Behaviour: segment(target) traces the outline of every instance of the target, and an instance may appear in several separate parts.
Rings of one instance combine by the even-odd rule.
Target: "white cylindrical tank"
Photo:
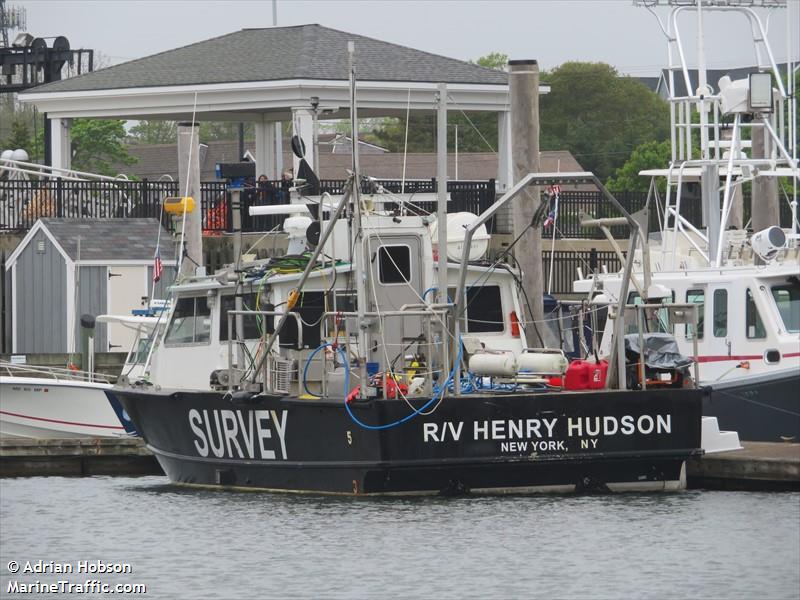
[[[569,362],[563,352],[537,352],[524,352],[518,358],[518,368],[520,373],[524,372],[528,373],[548,375],[559,375],[564,373],[568,366]]]
[[[511,353],[494,353],[483,352],[472,355],[469,361],[469,370],[476,375],[480,376],[505,377],[513,377],[517,371],[517,361],[515,356]]]
[[[463,253],[466,228],[472,225],[479,218],[469,211],[447,214],[447,255],[450,260],[460,261]],[[469,252],[469,261],[477,260],[484,256],[488,248],[490,237],[485,225],[481,225],[473,235]],[[431,235],[434,248],[438,248],[438,223],[434,221],[431,225]]]

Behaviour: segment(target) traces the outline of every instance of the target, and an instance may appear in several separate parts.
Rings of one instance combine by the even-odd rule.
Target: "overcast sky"
[[[546,70],[569,60],[602,61],[616,66],[621,72],[639,76],[656,74],[666,61],[666,43],[655,18],[645,9],[633,6],[632,0],[537,0],[531,1],[423,0],[277,0],[278,25],[319,24],[463,60],[475,59],[491,52],[502,52],[513,58],[536,58]],[[7,5],[24,7],[27,12],[27,31],[38,37],[65,35],[73,48],[90,48],[101,52],[115,64],[250,27],[272,26],[272,0],[76,0],[8,0]],[[750,45],[742,45],[741,38],[750,34],[742,16],[714,14],[707,20],[707,56],[710,69],[752,65],[756,62]],[[786,61],[787,10],[776,10],[769,22],[769,35],[777,61]],[[800,16],[793,20],[794,38],[800,38]],[[656,11],[664,18],[666,8]],[[686,17],[687,24],[693,25],[691,17]],[[694,36],[693,27],[685,35]]]

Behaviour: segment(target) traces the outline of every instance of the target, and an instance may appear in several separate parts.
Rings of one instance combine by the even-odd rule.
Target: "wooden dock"
[[[800,491],[800,443],[742,442],[743,449],[706,455],[687,462],[687,483],[689,488],[727,490],[777,490],[791,490]]]
[[[94,438],[44,439],[0,438],[0,477],[42,476],[140,475],[164,474],[153,455],[145,446],[144,441],[140,438]]]

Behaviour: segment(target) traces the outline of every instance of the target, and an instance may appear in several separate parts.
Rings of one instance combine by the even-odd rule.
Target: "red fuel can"
[[[596,363],[589,363],[589,389],[603,389],[606,385],[608,366],[608,360],[601,360]]]
[[[565,374],[564,385],[566,390],[582,390],[589,389],[590,379],[590,372],[592,365],[586,361],[580,360],[574,360],[569,365]]]

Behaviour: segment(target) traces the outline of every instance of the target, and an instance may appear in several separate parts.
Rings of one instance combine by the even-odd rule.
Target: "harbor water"
[[[162,477],[46,478],[0,479],[0,597],[44,596],[15,592],[13,585],[70,581],[83,585],[86,580],[146,585],[146,593],[130,594],[145,598],[429,597],[446,598],[507,598],[530,597],[579,598],[798,598],[800,587],[800,494],[691,491],[657,494],[374,499],[222,492],[175,487]],[[57,574],[58,565],[69,565],[73,573]],[[23,572],[38,565],[46,573]],[[102,572],[113,565],[123,573]]]

